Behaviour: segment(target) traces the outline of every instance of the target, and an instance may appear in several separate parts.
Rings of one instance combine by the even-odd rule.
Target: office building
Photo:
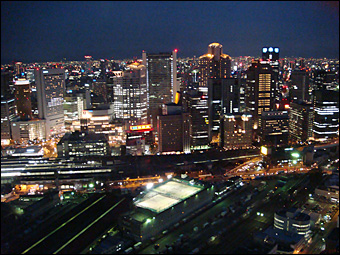
[[[291,77],[290,75],[289,91],[289,95],[290,101],[299,101],[308,102],[310,101],[309,86],[310,82],[309,81],[309,72],[306,70],[292,70]]]
[[[148,95],[148,106],[149,110],[148,117],[148,122],[152,124],[154,128],[157,124],[157,117],[163,104],[174,102],[177,91],[179,91],[179,85],[177,82],[177,48],[171,52],[154,54],[143,52],[142,55],[143,61],[143,65],[146,66],[146,80]]]
[[[10,96],[8,98],[4,97],[1,96],[1,144],[3,145],[7,145],[10,143],[10,139],[12,139],[11,122],[15,120],[16,118],[16,107],[15,98]]]
[[[56,135],[63,134],[65,128],[64,125],[64,115],[63,104],[65,88],[65,69],[41,69],[35,71],[36,86],[37,92],[38,114],[39,119],[46,119],[46,134],[45,136],[48,140],[51,136]]]
[[[249,148],[252,144],[252,116],[247,113],[228,113],[223,115],[222,123],[223,127],[222,132],[221,142],[220,146],[226,149],[245,149]]]
[[[222,79],[208,79],[208,104],[209,138],[209,142],[214,143],[220,143],[221,135],[220,130],[222,114],[231,114],[239,112],[240,98],[240,93],[239,78],[224,78]]]
[[[278,147],[282,147],[288,144],[289,132],[289,116],[288,111],[264,111],[261,116],[262,120],[262,128],[261,130],[262,134],[261,138],[262,142],[262,146],[263,145]]]
[[[91,99],[91,103],[94,108],[98,106],[98,105],[107,104],[108,104],[108,91],[107,87],[106,80],[102,78],[96,78],[98,79],[94,79],[92,84],[93,88],[93,93]]]
[[[311,103],[299,102],[290,102],[289,119],[289,141],[293,143],[304,143],[310,140],[313,136],[313,108]]]
[[[84,70],[86,74],[89,74],[93,72],[93,60],[92,56],[86,55],[85,57],[84,55],[85,61],[85,63]]]
[[[15,98],[10,88],[10,73],[8,72],[1,72],[1,145],[8,145],[10,142],[11,137],[12,139],[11,127],[11,123],[16,117],[16,105]]]
[[[15,90],[14,94],[16,99],[17,111],[17,113],[21,120],[25,120],[32,119],[32,112],[31,95],[31,91],[30,84],[29,80],[23,79],[25,78],[19,78],[15,83]]]
[[[118,145],[125,144],[126,139],[126,135],[125,131],[126,129],[122,123],[116,122],[114,120],[114,109],[107,106],[105,106],[101,108],[83,110],[83,112],[80,121],[80,128],[82,132],[87,132],[91,133],[103,134],[107,135],[110,145]]]
[[[12,135],[12,139],[18,143],[32,141],[36,139],[39,140],[46,139],[46,131],[45,124],[46,120],[42,119],[32,119],[34,120],[29,120],[19,121],[21,120],[11,122]]]
[[[246,89],[245,94],[246,111],[250,113],[253,117],[253,128],[258,134],[258,130],[261,125],[261,115],[263,111],[271,111],[275,109],[275,81],[273,78],[273,73],[272,68],[267,61],[254,60],[251,65],[247,71]]]
[[[191,90],[185,95],[186,99],[185,101],[187,110],[190,114],[191,122],[191,130],[192,134],[191,139],[191,149],[193,150],[208,149],[209,140],[208,131],[208,115],[207,96],[203,95],[203,92],[199,92],[198,90]]]
[[[292,208],[288,209],[282,209],[275,212],[274,217],[274,229],[278,229],[283,230],[287,232],[305,236],[309,236],[311,232],[310,229],[310,224],[311,218],[308,214],[302,213],[297,211],[297,208]]]
[[[339,139],[339,89],[328,89],[328,83],[319,85],[313,90],[313,109],[314,113],[313,126],[313,139],[316,141],[325,141],[330,140],[335,138]]]
[[[115,118],[121,121],[126,125],[126,129],[128,129],[129,125],[139,125],[148,124],[147,111],[148,111],[147,104],[147,97],[146,74],[146,70],[145,66],[137,62],[135,62],[127,66],[127,71],[121,71],[121,75],[116,75],[112,77],[113,87],[113,100],[114,114]]]
[[[57,145],[58,157],[68,158],[73,157],[104,156],[108,156],[111,155],[109,144],[106,135],[102,134],[96,134],[94,133],[82,132],[77,131],[72,133],[66,133],[61,139]]]
[[[164,105],[162,114],[157,116],[157,127],[159,136],[158,141],[158,149],[160,153],[167,152],[183,152],[188,153],[190,152],[191,130],[190,117],[189,113],[182,113],[181,106],[173,103],[168,104]]]
[[[203,55],[199,57],[199,90],[207,93],[208,87],[208,79],[230,78],[231,72],[231,58],[228,54],[223,54],[223,46],[218,43],[211,43],[208,47],[208,53]]]

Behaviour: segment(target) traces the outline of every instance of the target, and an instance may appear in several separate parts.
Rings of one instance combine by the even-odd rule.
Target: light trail
[[[93,205],[97,203],[107,195],[105,195],[103,196],[94,202],[90,205],[74,216],[57,228],[51,232],[43,238],[41,239],[33,245],[27,249],[23,252],[20,254],[24,254],[26,253],[36,246],[42,242],[57,231],[66,225],[78,216],[89,208],[93,206]]]

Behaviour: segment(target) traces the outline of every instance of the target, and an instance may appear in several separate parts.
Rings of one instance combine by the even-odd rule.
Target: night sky
[[[178,57],[199,56],[206,53],[208,44],[219,41],[223,46],[223,52],[233,57],[242,56],[260,56],[262,46],[280,46],[280,57],[291,56],[299,57],[330,58],[339,58],[339,2],[266,2],[214,2],[210,1],[192,2],[184,2],[180,1],[168,2],[159,1],[151,2],[77,2],[9,2],[1,1],[1,64],[9,63],[13,61],[32,62],[71,60],[83,60],[85,55],[92,55],[94,59],[106,58],[108,59],[141,58],[142,49],[148,52],[166,52],[178,48]]]

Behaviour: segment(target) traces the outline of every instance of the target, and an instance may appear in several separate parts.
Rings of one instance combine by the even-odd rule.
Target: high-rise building
[[[264,61],[254,60],[251,65],[247,71],[246,89],[245,94],[246,111],[250,113],[253,117],[253,127],[255,131],[261,126],[261,115],[263,111],[271,111],[275,109],[275,81],[273,78],[273,73],[272,68],[268,62]]]
[[[289,141],[294,142],[304,143],[310,139],[313,135],[312,131],[313,121],[313,108],[311,103],[299,102],[290,102],[289,119]]]
[[[130,125],[137,125],[148,124],[147,115],[147,97],[146,74],[146,70],[145,66],[137,62],[135,62],[127,66],[127,71],[121,71],[121,74],[116,76],[112,77],[113,87],[113,98],[114,114],[116,119],[123,121],[126,125],[126,129],[128,129]]]
[[[199,57],[199,89],[207,94],[208,90],[208,79],[211,78],[215,79],[222,78],[230,78],[231,72],[231,58],[228,54],[223,54],[223,46],[218,43],[211,43],[208,47],[208,53],[203,55]]]
[[[239,78],[232,78],[212,79],[208,78],[208,100],[209,140],[212,143],[219,143],[222,138],[222,134],[220,132],[221,118],[223,114],[231,114],[239,112],[240,99],[240,95]]]
[[[272,146],[276,147],[280,147],[288,145],[289,131],[288,133],[289,127],[289,118],[288,111],[262,111],[262,126],[261,130],[262,134],[262,145]]]
[[[247,113],[228,113],[223,115],[223,131],[221,141],[221,147],[228,149],[245,149],[252,145],[252,116]]]
[[[102,78],[98,78],[94,80],[92,86],[93,84],[93,96],[91,99],[92,106],[95,108],[97,106],[103,104],[107,104],[108,102],[108,92],[107,87],[106,80]]]
[[[309,72],[306,70],[293,70],[290,77],[289,94],[290,101],[302,101],[306,102],[310,101],[309,88]]]
[[[38,110],[38,115],[40,119],[46,119],[46,134],[45,136],[47,140],[53,135],[63,134],[65,128],[64,125],[64,115],[63,104],[65,88],[65,69],[40,69],[35,72],[37,94]]]
[[[163,106],[163,114],[157,116],[157,125],[159,137],[158,142],[158,148],[159,152],[176,152],[180,151],[182,152],[189,153],[190,151],[191,130],[190,117],[189,113],[182,113],[181,106],[174,103],[170,103]]]
[[[93,60],[92,56],[86,55],[85,57],[84,55],[85,61],[85,73],[88,74],[93,72]]]
[[[179,86],[177,82],[177,49],[173,50],[175,51],[170,52],[153,54],[144,52],[144,50],[142,54],[143,61],[143,65],[146,66],[147,73],[146,74],[146,81],[148,93],[148,98],[149,116],[151,124],[155,127],[156,125],[157,115],[159,115],[162,105],[167,103],[174,102],[177,91],[179,91]]]
[[[339,137],[339,89],[327,89],[327,83],[322,85],[317,85],[316,89],[313,92],[313,108],[314,112],[313,127],[313,139],[317,141],[324,141]]]
[[[278,61],[279,59],[279,51],[280,51],[278,47],[263,47],[262,50],[262,59],[267,60],[274,61]]]
[[[30,84],[29,80],[27,80],[23,78],[19,78],[15,83],[15,93],[17,108],[17,113],[21,120],[25,120],[32,119],[32,112],[31,95],[31,91]]]
[[[203,95],[203,92],[199,92],[198,90],[191,90],[185,95],[186,99],[185,101],[187,105],[187,110],[190,114],[191,120],[191,128],[192,132],[191,141],[191,150],[207,149],[209,144],[208,135],[208,115],[207,96]]]
[[[8,72],[1,72],[1,144],[3,145],[7,145],[10,143],[10,139],[12,139],[11,124],[11,123],[16,117],[16,105],[15,98],[13,94],[10,89],[9,82],[10,84],[10,73]]]

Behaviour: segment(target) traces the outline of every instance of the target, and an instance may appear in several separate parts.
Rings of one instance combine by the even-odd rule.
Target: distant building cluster
[[[247,57],[232,57],[224,53],[221,43],[210,43],[208,47],[208,52],[199,57],[187,58],[178,58],[178,49],[168,52],[150,53],[143,51],[141,59],[112,60],[104,59],[96,60],[86,54],[83,61],[68,61],[26,64],[18,62],[2,66],[1,79],[1,146],[47,140],[74,132],[83,132],[87,134],[103,135],[108,142],[112,155],[118,155],[122,152],[133,155],[188,153],[213,147],[228,149],[246,149],[254,146],[281,147],[312,142],[328,142],[339,138],[339,60],[325,59],[280,58],[280,48],[268,46],[262,48],[261,58]]]

